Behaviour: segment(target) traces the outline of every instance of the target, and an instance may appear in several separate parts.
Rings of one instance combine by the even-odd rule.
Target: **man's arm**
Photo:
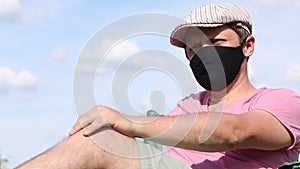
[[[111,126],[116,130],[128,136],[145,138],[166,145],[173,146],[201,151],[214,152],[242,148],[252,148],[264,150],[274,150],[283,148],[289,146],[292,141],[291,137],[287,129],[272,115],[266,111],[258,110],[254,110],[240,115],[236,115],[227,113],[214,113],[210,112],[204,113],[198,113],[176,116],[144,117],[140,117],[124,116],[115,110],[102,106],[96,106],[90,111],[82,115],[78,120],[70,134],[71,135],[82,129],[83,129],[86,136],[90,135],[98,129],[104,126]],[[213,127],[215,123],[217,123],[215,128]]]

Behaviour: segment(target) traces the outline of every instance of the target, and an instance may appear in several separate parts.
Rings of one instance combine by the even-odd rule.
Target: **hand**
[[[89,136],[98,130],[106,126],[109,126],[122,133],[126,135],[130,136],[129,132],[128,131],[129,129],[127,128],[129,125],[127,118],[126,119],[124,115],[122,115],[117,111],[108,107],[102,106],[96,106],[92,108],[92,109],[85,113],[80,116],[69,133],[70,137],[76,133],[81,130],[85,130],[83,132],[84,136]]]

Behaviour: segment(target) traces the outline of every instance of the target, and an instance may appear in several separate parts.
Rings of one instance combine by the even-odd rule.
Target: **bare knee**
[[[82,131],[73,136],[68,139],[70,146],[75,145],[85,148],[84,151],[86,151],[82,154],[83,158],[88,159],[87,161],[91,160],[99,166],[106,168],[115,168],[113,167],[121,168],[125,166],[131,166],[131,168],[140,168],[138,148],[135,139],[130,138],[110,128],[105,128],[89,137],[83,136]]]
[[[71,168],[75,169],[80,168],[102,168],[102,166],[105,166],[104,161],[100,161],[103,156],[103,153],[101,153],[101,149],[97,146],[94,143],[90,138],[83,136],[82,132],[78,132],[73,136],[66,139],[60,143],[30,160],[29,160],[16,168],[20,169],[43,168],[43,169],[64,168]],[[103,162],[103,164],[100,163]]]

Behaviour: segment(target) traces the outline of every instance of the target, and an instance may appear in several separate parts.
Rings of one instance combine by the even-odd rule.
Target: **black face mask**
[[[197,52],[193,57],[190,62],[190,66],[195,77],[198,82],[201,86],[207,90],[212,91],[220,91],[227,87],[236,77],[238,74],[242,63],[245,57],[242,51],[242,46],[237,47],[235,48],[231,47],[217,46],[207,46],[209,47],[204,47]]]

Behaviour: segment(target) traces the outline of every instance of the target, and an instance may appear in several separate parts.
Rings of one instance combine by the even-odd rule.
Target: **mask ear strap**
[[[241,47],[243,48],[244,47],[249,36],[245,38],[241,43]],[[249,58],[249,57],[244,56],[248,62]]]
[[[245,38],[244,39],[241,43],[241,45],[243,48],[246,43],[247,39],[249,36],[248,36]]]
[[[188,57],[186,48],[184,48],[185,54],[187,59],[189,60],[189,57]]]

